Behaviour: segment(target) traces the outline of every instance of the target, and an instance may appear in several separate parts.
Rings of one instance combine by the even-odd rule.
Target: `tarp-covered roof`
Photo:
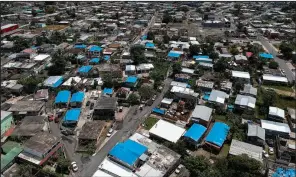
[[[212,128],[207,136],[205,140],[206,141],[215,145],[222,147],[223,144],[226,139],[230,128],[227,124],[220,122],[215,122]]]
[[[205,132],[206,131],[206,127],[203,126],[199,124],[195,124],[195,122],[184,135],[184,137],[190,138],[191,139],[197,142],[199,141],[199,140]]]
[[[58,94],[55,99],[55,103],[68,103],[68,102],[70,98],[71,92],[68,90],[65,90],[58,92]]]
[[[73,94],[70,101],[71,103],[76,102],[83,102],[84,96],[85,96],[84,92],[80,91],[81,92],[77,92]]]
[[[80,114],[81,110],[80,108],[73,108],[75,109],[71,109],[67,111],[64,117],[63,121],[67,122],[70,121],[76,121],[76,123],[79,119]]]

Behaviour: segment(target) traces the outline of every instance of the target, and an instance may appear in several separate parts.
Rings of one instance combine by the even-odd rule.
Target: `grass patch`
[[[216,120],[217,120],[221,122],[226,122],[226,115],[215,115],[213,116],[215,121]]]
[[[291,108],[295,107],[295,99],[291,98],[283,98],[279,96],[278,95],[277,101],[275,105],[280,108],[285,109],[288,107],[292,107]]]
[[[293,92],[293,89],[291,87],[278,85],[264,85],[264,87],[276,89],[290,92]]]
[[[265,115],[260,114],[259,109],[260,109],[259,106],[256,106],[255,109],[255,117],[259,119],[264,119],[265,117]]]
[[[230,149],[230,145],[228,144],[224,144],[218,156],[221,157],[227,157],[228,154]]]
[[[155,124],[159,119],[153,117],[149,117],[145,120],[144,124],[145,126],[144,127],[146,130],[150,130]]]

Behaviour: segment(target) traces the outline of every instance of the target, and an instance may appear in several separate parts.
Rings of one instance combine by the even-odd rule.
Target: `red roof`
[[[248,58],[252,56],[254,54],[251,52],[246,52],[246,55]]]

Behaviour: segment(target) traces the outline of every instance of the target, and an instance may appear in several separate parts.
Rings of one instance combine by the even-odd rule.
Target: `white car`
[[[76,172],[78,171],[78,167],[76,162],[72,162],[71,165],[73,171]]]
[[[175,172],[177,174],[179,174],[183,166],[181,163],[176,169]]]
[[[112,128],[110,129],[109,130],[107,134],[107,137],[110,137],[112,134],[114,130]]]
[[[274,149],[271,147],[269,147],[269,154],[272,155],[274,154]]]

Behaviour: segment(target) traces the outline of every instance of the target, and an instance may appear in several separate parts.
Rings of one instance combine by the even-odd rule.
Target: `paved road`
[[[91,177],[95,172],[97,169],[99,165],[104,159],[107,155],[110,150],[120,141],[122,141],[127,138],[135,132],[138,128],[140,124],[142,124],[145,119],[151,112],[152,108],[153,108],[160,104],[161,100],[162,100],[164,95],[168,90],[170,86],[170,84],[172,80],[171,79],[167,79],[166,78],[164,87],[162,91],[158,96],[157,98],[151,106],[146,106],[142,111],[138,111],[138,112],[135,116],[134,113],[135,109],[138,109],[138,106],[135,106],[131,107],[129,112],[124,120],[122,129],[117,131],[112,137],[101,149],[97,154],[91,157],[89,162],[84,163],[82,169],[83,170],[74,175],[76,176],[87,177]]]
[[[285,71],[286,76],[289,82],[293,82],[291,81],[295,80],[295,73],[294,73],[290,70],[286,64],[286,61],[277,57],[278,53],[272,45],[273,44],[269,43],[269,40],[261,36],[259,36],[259,40],[262,44],[268,51],[270,53],[274,56],[274,60],[278,63],[280,68]]]

